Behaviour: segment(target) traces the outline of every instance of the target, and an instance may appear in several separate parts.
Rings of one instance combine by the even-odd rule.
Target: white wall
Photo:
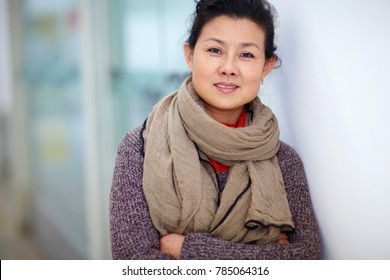
[[[390,1],[384,0],[349,0],[298,0],[294,1],[280,0],[270,0],[279,12],[279,28],[278,32],[279,52],[284,65],[272,74],[265,89],[265,95],[275,110],[282,127],[282,138],[297,150],[304,162],[316,215],[319,221],[323,244],[322,257],[326,259],[390,259],[390,151],[389,147],[390,139],[390,51]]]

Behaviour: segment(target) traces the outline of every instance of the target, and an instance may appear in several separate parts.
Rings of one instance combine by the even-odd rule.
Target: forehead
[[[234,18],[226,16],[219,16],[214,18],[205,24],[203,28],[199,37],[199,41],[206,41],[210,38],[216,38],[228,42],[235,42],[239,43],[248,42],[254,42],[263,45],[265,37],[265,33],[263,29],[257,24],[251,20],[243,18]]]

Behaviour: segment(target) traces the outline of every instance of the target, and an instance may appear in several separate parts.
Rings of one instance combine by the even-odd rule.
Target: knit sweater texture
[[[265,245],[236,243],[212,237],[209,233],[199,232],[189,233],[185,237],[180,256],[181,259],[242,259],[252,260],[269,259],[273,260],[282,259],[318,259],[320,255],[320,240],[318,227],[313,211],[307,182],[302,162],[296,152],[289,146],[282,142],[278,153],[278,162],[282,172],[289,204],[295,227],[294,232],[288,234],[290,244],[269,244]],[[171,259],[171,257],[159,251],[159,234],[152,224],[142,187],[143,167],[143,141],[140,133],[142,127],[138,127],[125,135],[119,146],[113,177],[110,199],[110,227],[111,249],[113,259]],[[228,171],[217,173],[218,187],[222,190],[226,183]]]

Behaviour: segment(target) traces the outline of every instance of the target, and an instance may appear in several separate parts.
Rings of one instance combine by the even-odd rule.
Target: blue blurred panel
[[[189,73],[185,61],[183,51],[183,45],[187,35],[187,24],[189,15],[194,11],[194,1],[170,0],[123,0],[111,5],[111,22],[110,31],[112,35],[111,48],[113,50],[111,59],[112,63],[112,69],[111,73],[116,129],[116,137],[118,141],[129,130],[143,123],[149,112],[155,103],[164,96],[178,88],[184,79]]]

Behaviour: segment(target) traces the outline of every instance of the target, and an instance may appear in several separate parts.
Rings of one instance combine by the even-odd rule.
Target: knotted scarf
[[[252,114],[248,114],[246,126],[242,128],[230,128],[218,122],[208,115],[204,108],[203,103],[193,88],[191,77],[188,77],[177,91],[169,95],[156,104],[148,118],[143,131],[145,156],[144,161],[143,188],[153,224],[161,235],[175,232],[181,234],[193,232],[206,232],[215,237],[236,242],[249,243],[270,243],[277,241],[280,231],[293,230],[293,223],[276,154],[280,146],[278,124],[273,112],[256,97],[249,105]],[[224,190],[219,192],[216,175],[206,158],[210,158],[231,167]]]

